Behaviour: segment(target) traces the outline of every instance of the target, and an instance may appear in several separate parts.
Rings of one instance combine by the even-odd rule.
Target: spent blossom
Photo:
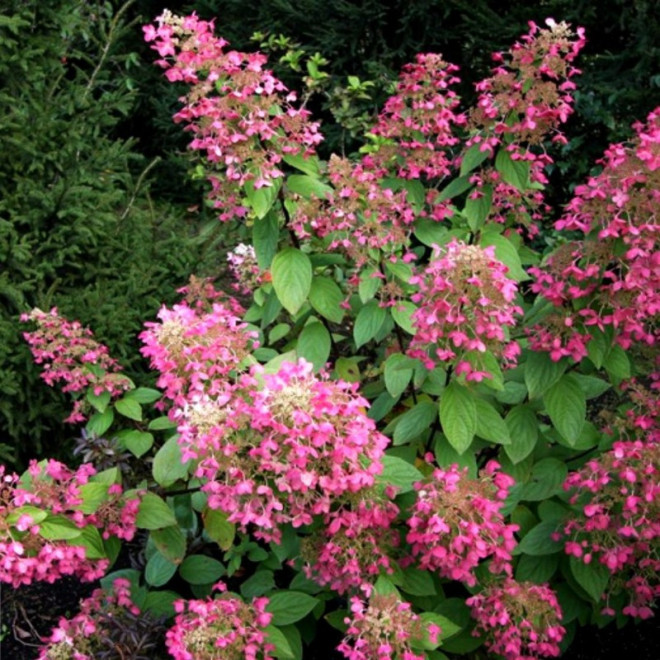
[[[514,479],[499,471],[498,463],[490,461],[478,479],[468,478],[467,469],[461,470],[456,464],[447,469],[436,469],[430,477],[415,484],[417,498],[411,509],[411,515],[407,521],[409,529],[406,539],[411,546],[412,556],[408,563],[415,559],[423,570],[437,571],[443,578],[464,581],[469,586],[475,586],[477,582],[475,571],[482,561],[490,559],[489,571],[511,575],[512,552],[516,545],[514,534],[518,529],[517,525],[505,523],[501,510]]]
[[[471,609],[471,615],[478,622],[473,635],[485,635],[485,645],[491,653],[501,655],[507,660],[535,660],[540,657],[557,657],[561,654],[559,645],[565,634],[565,630],[561,625],[562,613],[555,594],[548,586],[518,581],[508,578],[501,583],[493,584],[480,593],[467,599],[466,603]]]
[[[120,373],[121,368],[117,361],[110,357],[107,347],[95,340],[91,331],[76,321],[71,322],[59,316],[57,309],[53,308],[48,313],[36,308],[29,313],[21,315],[21,321],[37,323],[37,330],[22,334],[30,346],[36,364],[43,365],[42,377],[50,387],[59,382],[63,383],[62,392],[80,393],[90,389],[96,396],[108,393],[113,398],[121,396],[123,392],[134,387],[130,379]],[[77,399],[74,404],[74,410],[66,421],[74,423],[85,420],[90,410],[90,405],[83,399]]]

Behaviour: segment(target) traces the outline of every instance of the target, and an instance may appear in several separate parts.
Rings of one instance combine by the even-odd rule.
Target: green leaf
[[[103,413],[106,409],[111,400],[111,396],[109,392],[105,391],[98,395],[94,394],[93,389],[91,388],[87,390],[86,399],[98,412]]]
[[[596,377],[575,373],[571,375],[578,383],[584,393],[587,400],[597,398],[611,388],[611,384],[604,380]]]
[[[438,594],[431,574],[427,571],[422,570],[412,566],[403,570],[403,581],[400,586],[402,590],[409,594],[416,596],[433,596]]]
[[[162,617],[173,618],[175,614],[174,605],[174,601],[181,599],[180,595],[173,591],[166,590],[148,591],[143,604],[142,609],[151,613],[157,617]]]
[[[500,261],[508,268],[508,277],[519,282],[531,279],[523,267],[520,257],[516,248],[511,241],[502,235],[491,231],[492,232],[484,232],[479,244],[483,247],[493,246],[495,249],[495,256]]]
[[[269,212],[264,217],[255,219],[252,229],[252,240],[258,264],[260,268],[265,270],[270,268],[273,258],[276,253],[279,239],[279,225],[277,215],[273,212]]]
[[[553,554],[562,550],[563,546],[563,542],[553,540],[552,534],[561,528],[561,523],[555,520],[547,520],[539,523],[535,526],[524,536],[515,550],[513,554],[524,554],[534,556],[541,556]]]
[[[390,395],[395,398],[400,396],[406,389],[413,375],[413,370],[410,366],[410,359],[404,355],[399,353],[393,353],[387,359],[384,366],[384,379],[386,388]]]
[[[390,309],[390,310],[395,323],[409,334],[414,335],[416,332],[412,317],[417,308],[412,302],[406,301],[400,301]]]
[[[214,558],[203,555],[189,555],[179,567],[179,574],[188,583],[194,585],[201,585],[214,583],[225,574],[226,570],[223,564]]]
[[[377,479],[385,483],[396,487],[399,494],[409,492],[413,489],[413,484],[423,479],[422,473],[413,465],[403,459],[396,456],[386,455],[382,458],[383,471]]]
[[[372,300],[359,310],[355,323],[353,333],[355,343],[357,348],[362,346],[375,337],[387,318],[387,313],[385,309],[379,306],[378,301]]]
[[[139,458],[153,447],[154,439],[153,434],[137,430],[129,430],[120,434],[120,439],[125,448],[129,450],[133,455]]]
[[[187,547],[186,539],[179,525],[177,524],[165,527],[161,529],[154,529],[150,532],[150,536],[160,554],[168,560],[175,564],[180,564],[185,555]]]
[[[460,454],[464,453],[471,444],[477,429],[477,410],[475,398],[471,391],[465,387],[453,381],[444,390],[440,399],[440,419],[443,431],[450,445]]]
[[[603,365],[609,376],[617,385],[619,381],[631,378],[631,366],[627,355],[623,348],[617,344],[611,347],[607,356],[603,362]]]
[[[123,416],[136,421],[142,421],[142,410],[140,404],[135,400],[125,397],[124,398],[117,400],[114,405],[117,412]]]
[[[320,322],[316,321],[312,321],[304,327],[298,338],[296,349],[298,356],[305,359],[314,365],[314,370],[317,371],[324,367],[328,360],[331,348],[331,339],[330,334],[324,325]]]
[[[308,175],[290,175],[286,181],[288,190],[307,199],[314,197],[321,199],[326,199],[329,194],[333,193],[333,188],[315,177]]]
[[[264,629],[266,633],[268,642],[276,648],[272,652],[273,656],[281,660],[296,660],[296,657],[292,648],[287,638],[281,630],[273,625],[270,625]]]
[[[596,329],[590,329],[591,338],[588,343],[587,346],[588,357],[598,369],[602,368],[605,360],[611,349],[612,345],[610,338],[604,333]]]
[[[577,582],[596,603],[600,603],[601,597],[605,591],[609,581],[610,573],[606,566],[594,561],[586,565],[580,558],[572,556],[568,559],[571,572]]]
[[[568,473],[568,469],[565,463],[555,458],[544,458],[533,466],[529,483],[524,484],[520,493],[520,499],[526,501],[538,501],[545,500],[563,491],[562,487]]]
[[[269,596],[269,603],[265,609],[273,615],[271,623],[276,626],[282,626],[294,623],[302,619],[313,610],[320,601],[316,598],[302,592],[292,591],[279,591]]]
[[[530,351],[527,356],[524,368],[524,377],[530,399],[540,398],[551,386],[558,382],[566,370],[567,364],[565,360],[557,361],[553,361],[548,352],[532,352]]]
[[[440,193],[436,201],[441,202],[456,197],[472,187],[472,183],[470,181],[468,176],[460,176],[449,183]]]
[[[483,399],[475,399],[477,420],[476,435],[493,443],[507,445],[511,443],[511,439],[508,427],[504,420],[494,407]]]
[[[165,528],[177,524],[174,514],[164,500],[154,493],[146,492],[142,497],[136,520],[136,524],[138,528],[153,530]]]
[[[330,278],[319,276],[315,276],[312,281],[309,296],[309,302],[315,311],[325,318],[334,323],[341,323],[343,319],[345,312],[341,305],[345,297],[338,285]]]
[[[472,232],[477,232],[484,224],[490,212],[492,204],[492,186],[487,185],[478,189],[480,196],[475,198],[470,196],[466,199],[465,206],[463,210],[463,214],[466,218],[469,226]]]
[[[282,184],[282,179],[273,179],[272,185],[264,186],[257,188],[254,187],[254,181],[247,181],[244,186],[247,199],[256,216],[260,219],[265,217],[272,207],[277,197]]]
[[[64,516],[50,515],[39,524],[39,534],[42,538],[50,540],[68,540],[78,539],[82,534],[82,529],[77,527],[73,522]],[[74,542],[72,545],[76,545]]]
[[[181,452],[177,436],[173,436],[167,440],[154,457],[152,468],[153,477],[160,486],[166,487],[170,486],[180,479],[184,479],[188,474],[188,462],[183,463]]]
[[[85,555],[87,559],[103,559],[109,557],[105,549],[104,542],[98,529],[92,525],[88,525],[82,529],[80,536],[76,537],[73,545],[85,547]]]
[[[172,421],[166,416],[162,416],[153,420],[149,423],[147,428],[150,430],[169,430],[177,427],[177,423]]]
[[[80,486],[79,491],[81,502],[76,508],[84,513],[88,515],[96,512],[100,505],[107,500],[109,485],[102,483],[89,482]]]
[[[511,440],[510,444],[504,446],[504,450],[511,461],[515,464],[519,463],[532,453],[538,440],[539,426],[536,415],[532,409],[526,405],[517,405],[509,411],[505,419]]]
[[[546,410],[554,426],[561,435],[571,444],[578,440],[585,422],[586,410],[586,397],[578,382],[569,374],[564,376],[545,393],[543,399]]]
[[[518,561],[515,573],[515,579],[522,582],[529,581],[539,584],[547,583],[552,577],[556,571],[559,565],[559,554],[540,556],[522,555]]]
[[[282,160],[287,164],[311,176],[316,177],[320,174],[320,165],[318,157],[314,156],[310,156],[287,154],[282,157]]]
[[[393,445],[399,445],[404,444],[416,438],[421,434],[428,430],[437,418],[437,409],[435,404],[429,401],[419,401],[416,405],[397,418],[393,436]]]
[[[382,278],[378,276],[380,272],[374,267],[365,269],[361,274],[358,289],[359,297],[362,303],[366,303],[372,299],[381,287],[383,282]]]
[[[462,156],[461,160],[460,175],[463,176],[469,173],[477,167],[489,157],[489,149],[481,150],[482,143],[476,143],[471,146]]]
[[[107,407],[104,412],[95,414],[91,416],[86,425],[86,430],[89,434],[93,434],[100,438],[110,427],[114,420],[114,409],[111,407]]]
[[[500,149],[497,153],[495,161],[495,167],[502,177],[505,182],[513,186],[523,193],[529,186],[529,163],[526,161],[513,159],[510,152],[505,149]]]
[[[271,346],[276,343],[283,338],[287,336],[291,329],[290,325],[286,323],[281,323],[272,328],[272,329],[269,333],[268,338],[268,342]]]
[[[152,388],[140,387],[136,389],[127,392],[124,398],[134,400],[141,404],[149,404],[159,400],[162,396],[162,393],[158,390]]]
[[[414,225],[414,235],[420,242],[429,247],[436,245],[443,245],[447,239],[449,231],[446,226],[439,222],[428,218],[416,218]]]
[[[155,552],[148,561],[145,568],[145,580],[150,586],[157,587],[165,585],[174,575],[177,569],[177,565],[166,558],[159,552]]]
[[[269,570],[259,570],[241,584],[240,588],[240,592],[243,597],[249,599],[255,598],[263,595],[275,589],[276,588],[273,571]]]
[[[442,640],[457,634],[462,628],[445,616],[434,612],[423,612],[419,615],[425,635],[420,639],[412,639],[411,644],[413,648],[422,650],[431,651],[439,646]],[[437,642],[432,642],[428,633],[429,626],[432,622],[442,630]],[[438,657],[446,658],[443,654]],[[433,656],[434,658],[439,656]]]
[[[226,513],[216,509],[212,509],[205,507],[202,512],[202,517],[205,531],[211,539],[217,543],[222,550],[227,551],[232,545],[236,534],[235,524],[228,522]]]
[[[292,315],[296,314],[306,300],[311,288],[312,278],[312,267],[308,256],[296,248],[287,247],[275,255],[272,262],[271,271],[273,286],[279,300],[284,307]]]

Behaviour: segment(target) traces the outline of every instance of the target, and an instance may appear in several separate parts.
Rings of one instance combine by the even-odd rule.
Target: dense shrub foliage
[[[155,387],[134,384],[91,332],[53,310],[24,313],[25,337],[49,384],[61,382],[74,399],[70,420],[85,423],[86,460],[76,471],[55,460],[34,461],[22,476],[5,473],[0,512],[0,579],[14,585],[71,574],[89,581],[106,572],[102,585],[72,621],[63,620],[41,652],[41,659],[95,657],[138,615],[143,627],[131,638],[121,638],[136,655],[149,635],[162,640],[174,658],[300,659],[320,638],[348,660],[435,660],[486,653],[514,660],[557,656],[567,647],[577,626],[651,617],[660,588],[657,371],[658,251],[657,230],[660,110],[634,125],[631,140],[609,147],[596,174],[579,187],[565,210],[553,209],[545,194],[554,152],[568,141],[561,130],[572,112],[584,30],[548,19],[543,29],[534,23],[475,88],[476,103],[462,110],[457,70],[440,56],[426,52],[407,65],[356,155],[318,156],[324,127],[271,70],[264,55],[233,50],[207,20],[165,12],[143,31],[166,78],[185,90],[174,118],[188,133],[220,222],[239,224],[249,241],[228,256],[244,306],[203,279],[192,279],[178,304],[166,304],[140,334],[141,352],[156,373]],[[124,541],[143,543],[145,567],[113,569]],[[108,465],[94,449],[110,438],[122,455]]]

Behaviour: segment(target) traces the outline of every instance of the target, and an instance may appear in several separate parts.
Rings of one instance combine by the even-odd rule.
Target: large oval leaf
[[[288,247],[275,255],[272,262],[271,271],[273,286],[279,300],[284,308],[291,314],[296,314],[302,306],[310,292],[312,281],[312,267],[309,257],[297,248]]]
[[[443,392],[440,401],[440,419],[443,431],[450,444],[460,455],[470,446],[477,429],[477,409],[475,399],[471,391],[456,382],[452,382]]]

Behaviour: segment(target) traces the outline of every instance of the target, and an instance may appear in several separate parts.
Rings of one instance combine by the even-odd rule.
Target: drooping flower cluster
[[[587,563],[597,561],[607,567],[612,575],[607,595],[623,592],[629,597],[629,602],[623,609],[624,614],[645,618],[653,615],[651,607],[660,594],[660,457],[660,446],[657,442],[645,443],[638,441],[616,442],[612,450],[589,462],[580,470],[571,474],[565,481],[564,488],[573,492],[570,502],[579,506],[579,513],[564,525],[565,552]],[[613,608],[607,606],[606,612],[614,614]]]
[[[233,298],[221,299],[221,294],[212,290],[207,292],[212,298],[207,301],[186,301],[169,309],[164,307],[158,312],[159,323],[145,323],[146,330],[139,336],[145,345],[140,351],[161,374],[156,384],[165,391],[165,396],[182,408],[207,396],[221,398],[221,394],[229,385],[231,374],[237,371],[256,346],[256,333],[249,330],[239,317],[243,310]]]
[[[349,625],[345,638],[337,649],[349,660],[424,660],[424,653],[415,653],[411,648],[411,641],[424,637],[424,627],[418,616],[413,612],[410,603],[401,601],[393,594],[387,595],[375,594],[366,602],[357,597],[352,597],[350,606],[351,616],[344,620]],[[436,642],[442,631],[434,624],[430,624],[427,632],[432,641]]]
[[[491,585],[478,594],[466,600],[467,605],[471,607],[471,615],[478,622],[474,634],[483,634],[486,639],[485,643],[490,652],[503,656],[507,660],[535,660],[540,657],[557,657],[560,653],[559,645],[565,634],[565,630],[561,625],[562,613],[555,594],[548,586],[506,579],[503,583]]]
[[[2,489],[0,493],[0,581],[7,582],[16,587],[36,581],[54,582],[63,575],[74,575],[85,581],[93,581],[103,575],[109,560],[89,552],[89,543],[94,543],[94,534],[99,540],[97,529],[102,530],[104,539],[113,536],[131,541],[136,531],[135,522],[140,501],[137,497],[125,498],[119,485],[106,485],[89,481],[96,471],[90,464],[83,464],[74,472],[61,463],[50,459],[42,464],[32,461],[26,474],[19,480],[18,475],[4,474],[4,466],[0,466]]]
[[[317,124],[309,120],[309,112],[295,107],[296,97],[265,66],[268,58],[259,53],[245,53],[227,49],[227,41],[213,35],[214,23],[200,20],[195,14],[181,18],[166,11],[157,20],[157,24],[144,27],[145,38],[162,58],[158,62],[170,82],[182,81],[190,86],[190,92],[182,99],[186,104],[174,117],[175,121],[184,122],[194,136],[190,148],[204,152],[211,167],[209,178],[212,185],[211,197],[222,221],[246,214],[241,188],[248,183],[255,189],[272,185],[283,176],[281,159],[288,155],[310,155],[322,139]]]
[[[63,392],[79,393],[91,388],[94,394],[98,396],[106,392],[112,397],[118,397],[125,391],[133,388],[132,382],[125,376],[121,374],[121,366],[109,355],[107,347],[97,342],[89,329],[82,327],[78,321],[71,322],[59,316],[56,307],[48,313],[36,308],[20,317],[22,322],[35,322],[38,326],[37,330],[23,334],[30,347],[36,363],[43,365],[42,377],[50,387],[61,381]],[[64,421],[73,423],[85,420],[91,406],[83,399],[75,400],[73,413]]]
[[[265,629],[273,617],[265,609],[269,602],[267,598],[255,598],[251,604],[244,603],[238,596],[223,594],[215,599],[179,601],[174,602],[177,613],[174,625],[166,634],[166,643],[169,653],[176,660],[274,660],[270,654],[275,649],[267,640]]]
[[[409,353],[412,357],[420,358],[430,370],[438,363],[455,364],[457,374],[465,373],[468,380],[478,381],[491,376],[482,356],[487,352],[512,364],[521,350],[516,342],[508,341],[506,328],[516,324],[516,314],[522,314],[522,309],[513,303],[517,290],[516,282],[507,277],[507,267],[495,258],[493,247],[482,248],[454,241],[441,248],[436,246],[431,260],[424,272],[411,278],[410,283],[418,285],[419,289],[412,297],[413,302],[422,303],[412,316],[416,330]]]
[[[345,494],[356,493],[373,485],[375,475],[382,470],[380,459],[389,440],[375,429],[375,424],[366,415],[367,400],[356,394],[355,384],[314,377],[312,364],[300,360],[297,364],[283,363],[276,374],[262,373],[262,368],[255,366],[250,373],[241,376],[236,386],[221,402],[208,400],[190,405],[182,410],[179,428],[183,458],[197,461],[196,476],[207,481],[202,489],[209,494],[208,505],[229,513],[229,520],[240,525],[243,530],[253,525],[255,536],[268,540],[279,541],[281,523],[291,522],[295,527],[312,523],[313,516],[328,514],[335,499]]]
[[[395,569],[391,551],[399,545],[399,534],[392,526],[400,510],[390,497],[395,493],[391,490],[382,494],[370,489],[352,497],[344,497],[346,504],[324,516],[324,528],[303,541],[303,556],[307,561],[304,570],[308,577],[340,594],[359,589],[368,597],[372,594],[373,584],[379,575],[393,573]]]
[[[146,615],[132,602],[130,582],[124,578],[118,578],[114,580],[111,593],[97,588],[91,596],[81,601],[79,613],[69,620],[61,618],[58,625],[53,630],[45,645],[41,649],[37,660],[95,660],[100,657],[106,657],[105,653],[114,652],[112,657],[148,658],[154,643],[136,634],[141,627],[154,623],[145,619]],[[130,626],[132,634],[126,637],[124,627]]]
[[[455,75],[459,67],[445,62],[439,54],[417,54],[416,62],[406,65],[403,69],[395,94],[388,99],[371,133],[381,138],[377,149],[363,159],[364,163],[372,169],[383,172],[391,169],[399,177],[410,179],[424,178],[441,180],[449,175],[452,161],[451,149],[459,142],[454,129],[465,125],[467,119],[456,110],[460,100],[450,88],[460,81]]]
[[[584,239],[568,242],[549,257],[544,267],[529,269],[535,280],[532,289],[557,306],[557,323],[549,329],[535,327],[530,334],[530,345],[536,350],[548,350],[555,361],[568,354],[577,362],[585,356],[591,329],[613,328],[616,342],[625,349],[636,343],[653,347],[658,339],[657,319],[660,308],[660,258],[657,210],[660,204],[660,108],[650,114],[646,123],[633,126],[638,134],[630,145],[616,144],[606,151],[601,173],[576,188],[574,198],[567,207],[564,215],[555,225],[556,229],[584,233]]]
[[[493,573],[504,573],[511,575],[512,552],[516,544],[514,535],[519,526],[505,523],[501,508],[514,479],[499,471],[498,464],[491,460],[477,480],[467,477],[467,469],[461,470],[456,464],[446,470],[436,469],[430,477],[415,484],[417,499],[411,509],[411,515],[407,522],[409,529],[406,539],[411,546],[412,556],[423,570],[436,571],[446,579],[463,581],[469,586],[473,586],[478,582],[474,571],[482,561],[490,559],[489,570]]]

